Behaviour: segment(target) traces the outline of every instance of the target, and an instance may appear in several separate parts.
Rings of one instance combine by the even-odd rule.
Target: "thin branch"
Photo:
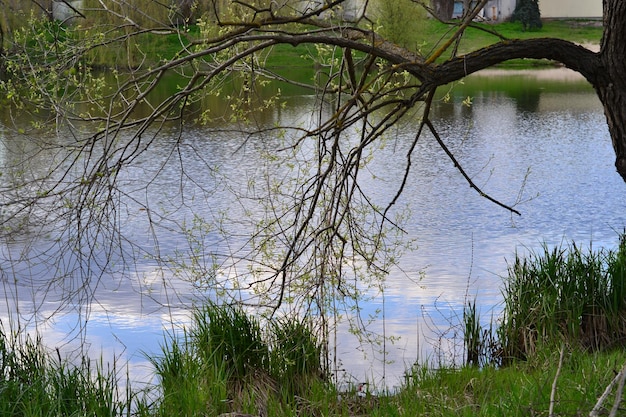
[[[483,0],[478,4],[477,4],[465,18],[463,22],[459,27],[453,36],[451,37],[437,50],[426,60],[426,64],[431,64],[435,62],[456,40],[460,38],[464,31],[469,25],[479,12],[484,6],[488,0]]]
[[[397,201],[401,195],[406,185],[411,168],[412,162],[412,154],[423,131],[424,126],[430,112],[431,105],[436,89],[437,88],[433,88],[426,99],[426,105],[423,116],[423,119],[413,140],[406,154],[406,166],[401,184],[392,200],[388,205],[384,212],[384,217],[386,218],[388,212]]]
[[[66,0],[62,0],[62,4],[63,3],[75,13],[84,19],[86,19],[86,16],[79,10]]]
[[[609,415],[609,417],[614,417],[616,416],[618,411],[619,411],[619,407],[621,403],[624,385],[626,380],[626,372],[622,372],[621,375],[618,386],[616,390],[614,402],[613,406]]]
[[[33,3],[41,9],[45,14],[49,20],[52,20],[53,17],[51,8],[50,10],[48,9],[38,1],[36,0],[31,0],[32,4]]]
[[[429,119],[425,119],[424,122],[428,127],[440,146],[452,161],[455,166],[466,180],[470,186],[472,188],[477,191],[479,195],[483,197],[501,207],[502,207],[511,212],[521,216],[521,213],[513,208],[495,199],[484,192],[474,183],[456,159],[453,154],[445,144],[436,130]]]
[[[552,385],[550,398],[549,413],[549,417],[554,417],[554,406],[556,401],[555,399],[556,395],[557,383],[562,367],[564,357],[565,345],[562,345],[560,351],[560,356],[558,366]]]
[[[622,379],[626,373],[626,364],[624,364],[621,370],[617,374],[614,378],[605,389],[603,393],[599,398],[595,406],[594,406],[589,414],[589,417],[597,417],[601,414],[603,409],[602,405],[612,391],[613,387],[618,380]]]

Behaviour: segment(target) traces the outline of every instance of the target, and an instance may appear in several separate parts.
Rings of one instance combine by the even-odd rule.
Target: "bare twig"
[[[610,413],[608,417],[615,417],[619,409],[621,403],[623,390],[626,379],[626,367],[622,369],[621,376],[615,395],[614,403]]]
[[[476,185],[462,167],[453,154],[445,144],[430,120],[425,118],[424,122],[427,126],[433,135],[440,146],[451,160],[455,166],[468,183],[470,187],[477,191],[479,195],[494,203],[499,206],[503,207],[511,212],[521,216],[520,212],[512,207],[505,204],[499,201],[485,193]]]
[[[462,35],[465,30],[480,11],[486,4],[488,0],[483,0],[473,8],[465,17],[463,23],[459,27],[453,36],[449,38],[446,42],[429,57],[426,61],[427,64],[431,64],[435,62],[452,44]]]
[[[559,363],[552,385],[551,393],[550,397],[549,414],[550,417],[554,416],[554,407],[556,394],[557,382],[562,368],[564,356],[565,347],[563,344],[560,351]]]
[[[590,412],[589,417],[598,417],[602,409],[602,405],[608,396],[611,392],[616,382],[621,379],[623,380],[624,376],[626,373],[626,363],[620,371],[606,388],[602,395],[599,398],[596,404]]]

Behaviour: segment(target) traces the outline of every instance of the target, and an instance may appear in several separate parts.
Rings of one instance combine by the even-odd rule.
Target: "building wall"
[[[602,18],[602,0],[539,0],[539,5],[542,18]],[[484,10],[483,17],[489,20],[503,21],[511,17],[516,5],[516,0],[489,0]],[[462,12],[462,1],[458,1],[460,9]]]
[[[480,18],[484,18],[488,21],[498,21],[498,22],[507,20],[512,14],[516,5],[516,0],[489,0],[482,11],[479,15]],[[453,18],[460,18],[463,14],[463,0],[455,0],[455,7],[454,9]]]
[[[601,18],[603,14],[602,11],[602,0],[540,0],[539,5],[542,18]]]
[[[502,21],[508,19],[512,14],[515,8],[516,4],[516,0],[489,0],[484,9],[484,17],[489,20]]]
[[[60,1],[54,1],[52,4],[52,16],[53,18],[67,23],[71,22],[73,18],[77,16],[76,12],[72,8],[79,10],[83,9],[83,0],[77,0],[75,1],[62,2]],[[67,5],[71,5],[71,7]]]

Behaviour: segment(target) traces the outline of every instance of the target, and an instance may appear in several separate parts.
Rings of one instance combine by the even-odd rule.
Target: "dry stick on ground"
[[[557,381],[559,377],[562,368],[564,356],[565,347],[563,344],[560,351],[560,357],[558,366],[553,382],[551,392],[549,410],[549,417],[552,417],[554,414],[554,408],[556,392],[557,385]]]
[[[623,385],[624,376],[626,375],[626,363],[620,371],[606,388],[602,395],[599,398],[596,404],[593,408],[589,414],[589,417],[598,417],[600,414],[600,410],[602,409],[602,405],[610,393],[615,383],[620,379],[622,380],[621,384]],[[616,398],[616,402],[622,399],[620,398]],[[621,398],[621,391],[619,396]]]
[[[619,409],[619,406],[621,402],[624,385],[626,378],[626,367],[622,368],[620,381],[616,390],[614,403],[610,413],[608,417],[615,417]]]

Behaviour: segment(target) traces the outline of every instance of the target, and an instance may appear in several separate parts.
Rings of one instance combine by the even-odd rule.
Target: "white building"
[[[539,6],[542,18],[590,18],[597,19],[602,18],[603,14],[602,5],[602,0],[539,0]]]
[[[484,9],[483,17],[495,21],[502,21],[508,19],[512,15],[516,5],[516,0],[492,0],[487,3]]]
[[[489,0],[487,3],[479,17],[492,21],[503,21],[509,18],[512,14],[516,5],[516,0]],[[454,6],[453,18],[460,18],[463,14],[463,6],[464,2],[461,0],[456,0]],[[472,2],[476,4],[475,0]]]
[[[78,16],[77,12],[83,9],[83,0],[76,0],[74,1],[52,1],[52,15],[54,19],[67,23],[70,23],[74,18]]]
[[[540,0],[539,5],[541,17],[549,19],[567,18],[576,19],[598,19],[602,17],[602,0]],[[493,21],[503,21],[511,17],[516,5],[516,0],[489,0],[480,17]],[[463,0],[456,0],[453,17],[461,17],[463,10]]]

